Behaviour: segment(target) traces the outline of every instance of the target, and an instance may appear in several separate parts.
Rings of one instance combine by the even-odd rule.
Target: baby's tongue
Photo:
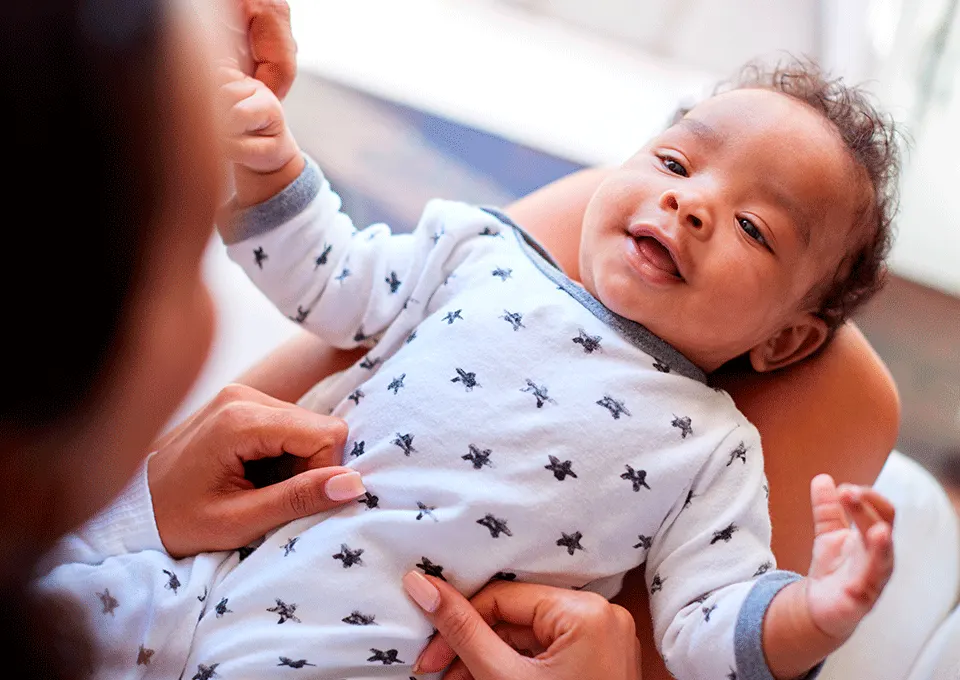
[[[637,240],[638,248],[646,259],[659,269],[674,276],[678,275],[678,271],[671,256],[665,247],[652,237],[642,237]]]

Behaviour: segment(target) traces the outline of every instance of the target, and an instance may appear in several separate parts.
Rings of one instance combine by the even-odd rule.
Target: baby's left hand
[[[807,586],[808,607],[813,621],[821,631],[832,637],[844,640],[850,636],[862,618],[872,609],[893,571],[894,559],[892,532],[895,510],[888,500],[869,487],[842,485],[838,489],[830,476],[823,474],[814,478],[810,486],[816,535]]]

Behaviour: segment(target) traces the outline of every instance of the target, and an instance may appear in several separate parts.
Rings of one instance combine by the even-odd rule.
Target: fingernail
[[[404,576],[402,580],[404,588],[413,600],[424,610],[431,613],[435,611],[438,607],[440,602],[440,595],[439,590],[422,575],[415,571],[410,571]]]
[[[328,498],[333,501],[342,501],[356,498],[364,494],[366,489],[362,482],[360,474],[356,472],[347,472],[330,478],[324,485],[324,491]]]

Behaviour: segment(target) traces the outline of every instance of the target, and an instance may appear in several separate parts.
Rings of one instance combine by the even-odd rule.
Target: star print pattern
[[[433,515],[433,511],[437,508],[433,506],[428,506],[418,500],[417,504],[418,508],[418,513],[415,520],[421,520],[424,516],[428,516],[435,522],[440,521]]]
[[[735,524],[731,523],[728,526],[721,530],[714,532],[710,544],[713,545],[720,541],[729,542],[732,538],[734,533],[738,528]]]
[[[658,359],[653,363],[653,368],[659,372],[664,373],[670,373],[670,366],[662,362]]]
[[[692,501],[696,496],[691,488],[688,492],[681,509],[687,509],[692,503]]]
[[[491,460],[489,460],[492,453],[492,449],[487,449],[481,450],[473,444],[468,445],[469,453],[461,456],[462,460],[467,460],[471,462],[474,469],[480,470],[485,466],[492,466]]]
[[[401,664],[406,663],[405,661],[398,659],[398,651],[395,649],[391,649],[384,651],[375,648],[371,648],[370,651],[372,655],[366,660],[369,662],[380,662],[384,665],[391,665],[395,663]]]
[[[496,237],[503,238],[501,231],[494,230],[487,226],[477,235],[482,236]]]
[[[382,360],[379,358],[375,358],[368,356],[359,364],[361,368],[369,370],[373,370],[376,366],[380,364]]]
[[[277,614],[279,618],[277,624],[283,624],[287,621],[293,621],[297,623],[301,623],[301,621],[295,614],[297,608],[297,604],[288,604],[280,599],[275,599],[276,607],[268,608],[266,611]]]
[[[638,543],[632,546],[636,549],[650,550],[652,544],[652,537],[640,534],[642,535],[638,535]]]
[[[443,574],[444,567],[434,563],[426,557],[422,557],[420,562],[416,564],[416,567],[422,570],[427,575],[435,577],[445,581],[447,580]]]
[[[589,335],[583,328],[579,328],[577,337],[572,338],[573,343],[580,344],[586,354],[592,354],[593,352],[601,349],[601,336],[595,336]]]
[[[577,550],[585,551],[580,542],[583,537],[581,531],[577,531],[571,534],[569,534],[561,531],[562,537],[556,541],[556,545],[559,546],[564,547],[569,555],[574,555]]]
[[[172,590],[174,594],[178,594],[178,590],[181,586],[179,579],[176,574],[168,570],[164,569],[162,572],[168,576],[168,580],[164,587],[167,589]]]
[[[606,394],[602,399],[598,400],[596,404],[607,409],[615,420],[620,419],[621,415],[631,416],[630,411],[626,409],[624,403]]]
[[[407,337],[404,342],[404,344],[408,344],[410,343],[416,338],[417,334],[416,330],[413,330]]]
[[[709,607],[701,607],[701,611],[703,615],[703,619],[705,623],[710,621],[710,617],[713,612],[717,609],[717,605],[714,604]]]
[[[367,491],[362,498],[358,499],[358,503],[364,504],[367,510],[377,508],[379,504],[379,497],[370,493],[371,492]]]
[[[526,328],[522,322],[522,314],[518,313],[512,313],[507,310],[504,310],[505,314],[501,318],[510,323],[514,331],[517,331],[521,328]]]
[[[395,271],[391,271],[390,276],[385,279],[385,282],[388,284],[391,294],[395,294],[401,285],[401,281],[397,278],[397,274]]]
[[[475,387],[482,387],[476,379],[476,373],[472,372],[468,372],[460,368],[456,368],[457,377],[451,379],[451,383],[462,383],[462,384],[467,392],[471,392]]]
[[[103,608],[101,614],[109,614],[114,617],[114,612],[119,605],[118,600],[110,594],[109,589],[105,589],[103,593],[97,592],[96,595],[99,598]]]
[[[347,278],[352,274],[348,267],[344,267],[340,273],[334,278],[342,284],[345,280]]]
[[[218,603],[215,608],[215,614],[217,619],[222,618],[225,614],[234,612],[228,608],[228,598],[224,597]]]
[[[341,619],[342,622],[352,625],[363,626],[372,625],[376,625],[375,619],[375,615],[367,615],[360,612],[361,611],[353,610],[351,614]]]
[[[731,453],[727,466],[731,465],[735,460],[739,460],[745,465],[747,461],[747,451],[745,443],[741,442]]]
[[[433,241],[434,245],[438,242],[441,237],[445,234],[445,230],[442,226],[438,231],[434,233],[431,237]]]
[[[299,324],[303,324],[307,318],[310,312],[310,309],[305,309],[301,306],[298,306],[296,316],[287,317]]]
[[[315,269],[327,264],[328,257],[332,249],[332,245],[325,244],[324,248],[320,255],[316,258],[315,263]]]
[[[414,436],[411,434],[403,434],[397,433],[397,437],[393,440],[393,444],[401,448],[405,456],[409,457],[411,454],[416,452],[416,450],[413,446],[413,440]]]
[[[656,593],[662,590],[664,582],[667,579],[662,578],[660,574],[656,573],[651,583],[650,590],[651,594]]]
[[[293,660],[284,656],[280,656],[278,666],[286,666],[297,669],[307,666],[315,666],[315,664],[310,663],[305,659]]]
[[[258,248],[254,250],[254,256],[256,265],[262,270],[263,268],[263,262],[269,259],[267,255],[262,247],[258,247]]]
[[[400,389],[404,386],[403,382],[407,374],[405,373],[399,376],[394,378],[388,386],[388,391],[393,391],[393,395],[397,395]]]
[[[457,310],[449,312],[443,317],[443,320],[447,321],[448,325],[452,325],[456,320],[463,320],[461,313],[463,309],[457,309]]]
[[[361,557],[365,549],[352,549],[346,544],[341,544],[340,551],[332,556],[334,559],[342,561],[343,568],[349,568],[355,565],[364,566]]]
[[[501,534],[505,534],[507,536],[513,536],[512,532],[508,529],[506,521],[502,519],[494,517],[493,515],[488,513],[482,519],[476,520],[476,523],[486,527],[490,532],[492,538],[499,538]]]
[[[364,332],[362,326],[361,326],[354,335],[353,340],[357,343],[361,343],[368,339],[368,336]]]
[[[348,396],[348,399],[354,401],[355,405],[359,405],[360,399],[365,396],[364,392],[358,388],[352,393]]]
[[[352,449],[349,455],[352,457],[358,457],[364,454],[365,441],[355,441],[353,445]]]
[[[516,581],[517,576],[516,573],[499,571],[492,578],[492,580],[499,580],[511,582]]]
[[[543,467],[553,472],[554,477],[559,481],[564,481],[568,475],[573,478],[577,478],[577,476],[572,469],[572,461],[568,460],[561,462],[556,456],[548,455],[550,464]]]
[[[756,577],[762,576],[775,566],[771,561],[766,561],[758,567],[753,576]]]
[[[214,663],[209,666],[202,664],[198,664],[196,673],[191,680],[210,680],[215,677],[219,677],[215,670],[220,664],[218,663]]]
[[[294,552],[296,543],[299,541],[299,537],[295,537],[288,539],[288,541],[280,547],[284,550],[284,557],[289,556],[291,552]]]
[[[681,439],[686,439],[687,436],[693,434],[692,423],[690,417],[680,417],[674,416],[674,417],[671,423],[672,427],[679,428],[681,432]]]
[[[634,492],[639,492],[641,487],[645,488],[649,490],[650,488],[646,481],[646,476],[647,474],[645,470],[635,470],[631,465],[625,465],[626,470],[627,471],[620,475],[620,478],[631,482]]]
[[[149,665],[154,654],[156,650],[145,648],[142,643],[139,647],[136,663],[138,665]]]
[[[205,585],[203,594],[201,596],[197,596],[197,600],[202,603],[206,600],[208,594],[208,590],[206,586]]]
[[[501,280],[505,282],[507,279],[511,278],[512,273],[512,269],[506,268],[499,268],[494,269],[492,273],[493,276],[501,278]]]
[[[547,403],[556,404],[556,401],[548,396],[548,388],[544,385],[542,386],[538,385],[528,378],[526,381],[527,387],[521,388],[520,392],[528,392],[533,394],[536,399],[537,408],[542,408]]]

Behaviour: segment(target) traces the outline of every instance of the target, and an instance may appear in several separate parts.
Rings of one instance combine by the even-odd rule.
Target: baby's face
[[[809,292],[834,272],[851,242],[856,205],[863,199],[862,176],[832,125],[809,107],[778,93],[761,90],[737,90],[710,98],[643,148],[598,188],[585,213],[580,253],[580,272],[583,285],[610,309],[649,328],[708,372],[780,335],[782,330],[811,318],[815,309],[801,307]]]

